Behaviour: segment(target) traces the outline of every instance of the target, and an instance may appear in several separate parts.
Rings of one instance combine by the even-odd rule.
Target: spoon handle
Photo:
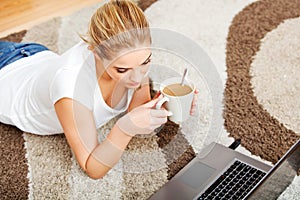
[[[185,68],[183,74],[181,82],[181,85],[185,84],[184,83],[185,77],[187,73],[187,68]]]

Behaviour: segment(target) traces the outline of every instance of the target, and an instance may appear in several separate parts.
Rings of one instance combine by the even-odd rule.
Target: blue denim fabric
[[[34,43],[16,43],[12,42],[0,41],[0,69],[9,64],[13,62],[22,58],[30,56],[35,54],[36,53],[46,50],[48,50],[48,48],[40,44]]]

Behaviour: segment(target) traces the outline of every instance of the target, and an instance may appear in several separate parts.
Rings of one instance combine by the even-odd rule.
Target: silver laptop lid
[[[268,200],[277,199],[280,195],[290,184],[293,180],[297,173],[300,167],[300,140],[298,140],[289,150],[275,165],[268,173],[259,183],[248,195],[245,199],[251,199]]]

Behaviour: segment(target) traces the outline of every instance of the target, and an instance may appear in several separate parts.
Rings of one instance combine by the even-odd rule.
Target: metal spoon
[[[185,85],[184,84],[185,77],[187,73],[187,68],[185,68],[183,74],[181,82],[181,86]]]

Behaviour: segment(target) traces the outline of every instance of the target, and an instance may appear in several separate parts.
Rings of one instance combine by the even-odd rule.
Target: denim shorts
[[[36,53],[46,50],[50,50],[48,48],[40,44],[34,43],[18,43],[12,42],[0,41],[0,69],[9,64],[13,62],[22,58],[30,56],[35,54]]]

